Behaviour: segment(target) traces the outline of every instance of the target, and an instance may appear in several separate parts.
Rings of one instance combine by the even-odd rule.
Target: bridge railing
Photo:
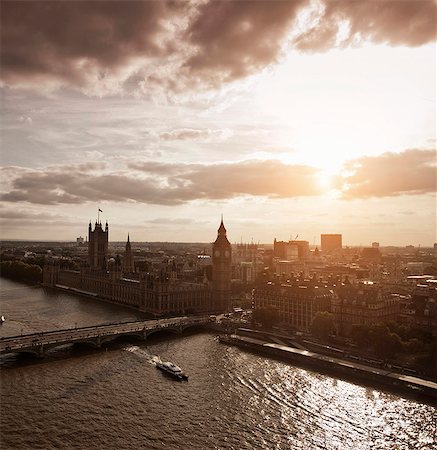
[[[110,335],[125,334],[137,332],[142,332],[158,328],[168,328],[180,326],[184,327],[190,325],[207,323],[210,316],[203,316],[189,317],[185,316],[175,318],[161,319],[132,322],[125,322],[92,326],[79,327],[27,334],[0,338],[0,351],[10,351],[13,349],[27,348],[41,345],[54,344],[69,341],[73,342],[80,339],[93,338]]]

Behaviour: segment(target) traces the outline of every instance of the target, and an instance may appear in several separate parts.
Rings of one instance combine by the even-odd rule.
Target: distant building
[[[408,275],[424,275],[425,263],[421,261],[411,261],[407,263],[406,271],[407,270]]]
[[[408,322],[409,323],[419,327],[424,330],[431,332],[434,337],[437,338],[437,279],[428,278],[415,286],[411,294],[411,305],[413,314]]]
[[[380,262],[382,256],[380,251],[378,247],[372,247],[374,246],[370,247],[363,248],[361,254],[362,258],[370,262]]]
[[[299,259],[306,259],[308,258],[310,254],[309,243],[308,241],[299,240],[295,240],[291,242],[298,247],[298,255]]]
[[[231,266],[232,254],[231,245],[226,236],[226,228],[225,228],[222,220],[219,227],[216,240],[213,244],[213,253],[212,257],[213,265],[213,280],[212,278],[214,303],[217,305],[219,310],[228,310],[231,291]]]
[[[258,245],[252,242],[253,243],[241,243],[235,245],[232,253],[232,257],[233,279],[239,280],[245,283],[250,283],[254,281],[258,272],[264,267],[263,261],[259,254],[259,250]]]
[[[340,234],[321,234],[321,249],[323,253],[328,253],[334,251],[341,250],[342,248],[342,235]]]
[[[353,325],[371,325],[383,322],[397,321],[400,313],[400,307],[399,296],[384,292],[380,286],[370,282],[362,282],[358,284],[348,284],[338,287],[337,291],[337,297],[333,299],[332,306],[336,328],[338,333],[342,335],[349,335],[352,329]]]
[[[77,244],[80,245],[84,243],[84,238],[81,236],[77,238],[76,241]]]
[[[253,243],[243,243],[237,244],[234,248],[235,250],[232,255],[232,261],[237,264],[243,262],[253,262],[257,260],[258,252],[258,245],[252,242]]]
[[[131,273],[135,272],[133,256],[131,246],[129,233],[128,236],[126,244],[125,252],[123,260],[123,269],[125,273]]]
[[[91,222],[89,223],[88,238],[88,259],[90,268],[94,270],[107,270],[108,256],[108,244],[109,232],[108,223],[107,223],[104,230],[101,223],[96,221],[94,229],[93,231],[92,228]]]
[[[223,312],[227,310],[230,300],[231,264],[231,247],[226,235],[226,230],[222,221],[218,230],[218,236],[213,245],[212,285],[205,275],[202,282],[192,282],[178,279],[175,261],[149,272],[135,273],[129,235],[122,266],[119,256],[108,265],[108,240],[109,228],[107,222],[104,230],[100,222],[96,222],[94,230],[89,224],[88,256],[88,264],[79,270],[68,270],[61,268],[59,260],[51,260],[43,267],[43,284],[47,286],[70,289],[77,292],[99,297],[118,303],[135,307],[156,317],[200,313],[206,314]]]
[[[379,246],[379,242],[372,242],[372,248],[379,248],[380,244]]]
[[[273,256],[282,260],[286,260],[290,261],[300,259],[307,259],[310,253],[309,246],[309,241],[298,240],[282,241],[277,241],[275,237],[273,247]]]
[[[312,282],[303,282],[295,281],[290,283],[270,282],[257,285],[254,292],[254,300],[255,308],[275,308],[279,317],[279,321],[297,329],[304,330],[310,330],[312,322],[317,312],[322,311],[330,311],[331,302],[335,296],[334,291],[327,288],[323,285],[318,286]]]

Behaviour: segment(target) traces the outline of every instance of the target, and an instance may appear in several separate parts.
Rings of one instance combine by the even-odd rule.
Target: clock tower
[[[227,311],[229,307],[231,292],[231,245],[227,238],[225,229],[222,218],[218,232],[217,238],[213,245],[212,263],[213,261],[212,275],[213,299],[213,305],[212,309],[217,312]]]

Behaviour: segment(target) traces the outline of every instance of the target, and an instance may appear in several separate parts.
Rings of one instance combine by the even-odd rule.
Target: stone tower
[[[95,224],[94,230],[92,230],[91,222],[89,223],[88,244],[88,254],[89,264],[91,269],[98,270],[107,270],[108,255],[108,238],[109,234],[108,223],[107,223],[104,230],[101,223],[96,221]]]
[[[123,271],[126,273],[133,273],[134,271],[134,263],[132,251],[131,247],[129,234],[128,233],[127,244],[126,242],[125,252],[123,260]]]
[[[212,262],[213,260],[212,275],[213,301],[213,309],[219,312],[227,311],[229,307],[231,291],[231,245],[227,238],[225,229],[222,218],[218,232],[217,238],[213,245],[213,249]]]

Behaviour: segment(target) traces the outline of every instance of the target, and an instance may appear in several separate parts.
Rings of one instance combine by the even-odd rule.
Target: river
[[[195,332],[177,337],[158,333],[146,342],[121,341],[105,350],[92,350],[61,348],[42,360],[25,359],[9,356],[0,358],[1,395],[0,420],[1,428],[0,449],[306,449],[432,449],[437,447],[437,410],[431,406],[262,357],[218,343],[212,334]],[[52,329],[142,319],[142,315],[134,310],[88,298],[31,287],[1,278],[1,313],[8,319],[0,328],[0,337]],[[155,362],[160,359],[180,364],[190,377],[188,382],[176,382],[155,369]]]

